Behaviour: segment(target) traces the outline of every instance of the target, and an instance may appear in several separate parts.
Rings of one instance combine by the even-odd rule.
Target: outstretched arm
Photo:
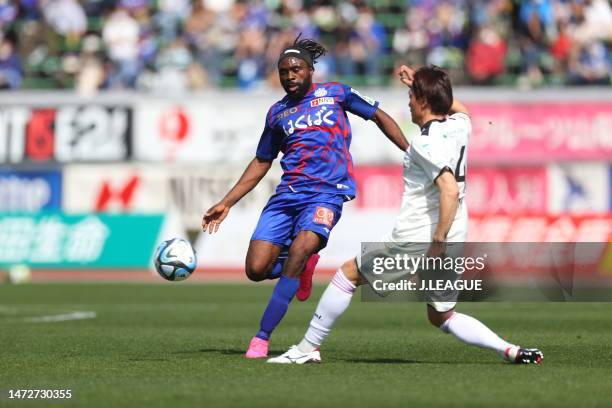
[[[202,223],[202,227],[205,232],[208,227],[209,233],[217,232],[219,225],[227,216],[231,207],[234,205],[257,185],[269,170],[271,167],[272,162],[263,160],[256,156],[247,167],[238,181],[220,202],[211,207],[204,215]]]
[[[404,151],[408,148],[409,144],[399,126],[392,117],[382,110],[383,109],[378,108],[372,117],[372,121],[374,121],[387,138],[403,151]]]

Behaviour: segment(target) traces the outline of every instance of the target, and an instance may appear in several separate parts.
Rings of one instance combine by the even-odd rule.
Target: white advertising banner
[[[69,165],[64,168],[64,188],[63,195],[64,210],[71,213],[104,212],[158,213],[167,210],[168,186],[166,180],[166,171],[162,166],[140,165]]]
[[[244,169],[239,167],[166,165],[140,164],[107,164],[105,165],[67,165],[64,170],[63,209],[70,213],[91,212],[158,213],[171,211],[179,214],[184,225],[189,230],[200,230],[204,211],[221,199],[238,180]],[[260,212],[274,191],[280,179],[280,168],[276,164],[253,191],[243,198],[232,210],[247,209]]]
[[[283,95],[221,95],[214,99],[190,100],[181,103],[156,100],[141,104],[135,114],[135,130],[133,154],[136,160],[155,162],[170,162],[215,163],[244,165],[254,157],[269,107]],[[353,132],[351,151],[356,164],[363,162],[389,162],[400,163],[404,155],[383,134],[374,123],[349,114],[349,118]],[[407,101],[396,98],[381,102],[381,107],[397,120],[408,135],[417,133],[417,127],[411,123]]]
[[[134,158],[143,161],[166,162],[225,163],[245,164],[254,157],[260,134],[263,128],[267,107],[246,102],[239,99],[221,98],[219,100],[179,104],[165,101],[158,101],[140,105],[136,115],[137,129],[134,140]]]

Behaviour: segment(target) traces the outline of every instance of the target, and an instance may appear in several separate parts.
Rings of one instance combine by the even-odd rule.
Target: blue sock
[[[275,264],[274,265],[271,272],[268,275],[267,279],[273,280],[279,278],[281,275],[284,264],[288,256],[288,249],[285,247],[281,252],[278,257]]]
[[[281,275],[280,278],[275,287],[266,309],[260,322],[260,330],[255,336],[262,339],[268,340],[273,331],[283,318],[288,308],[289,304],[293,298],[299,286],[299,278],[291,278]]]

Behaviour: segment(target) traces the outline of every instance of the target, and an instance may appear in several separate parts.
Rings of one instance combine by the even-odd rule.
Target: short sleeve
[[[454,172],[455,162],[456,161],[451,154],[449,154],[442,143],[437,143],[424,137],[418,137],[413,140],[411,145],[414,161],[422,167],[427,177],[434,183],[444,169],[448,169],[452,173]]]
[[[265,160],[274,160],[280,151],[281,147],[281,138],[277,130],[274,129],[271,123],[271,109],[266,116],[265,125],[258,144],[256,152],[256,157]]]
[[[379,106],[379,102],[361,94],[356,90],[346,85],[342,85],[344,92],[344,98],[342,102],[342,105],[345,110],[354,114],[366,120],[371,119]]]

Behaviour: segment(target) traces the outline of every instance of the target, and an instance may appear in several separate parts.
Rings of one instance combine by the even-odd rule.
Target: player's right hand
[[[415,70],[410,67],[405,65],[401,65],[399,69],[399,75],[401,82],[408,86],[409,87],[411,87],[413,83]]]
[[[217,232],[219,228],[220,223],[226,218],[229,212],[230,208],[227,204],[219,203],[210,208],[204,215],[202,223],[202,227],[204,232],[208,229],[209,234]]]

